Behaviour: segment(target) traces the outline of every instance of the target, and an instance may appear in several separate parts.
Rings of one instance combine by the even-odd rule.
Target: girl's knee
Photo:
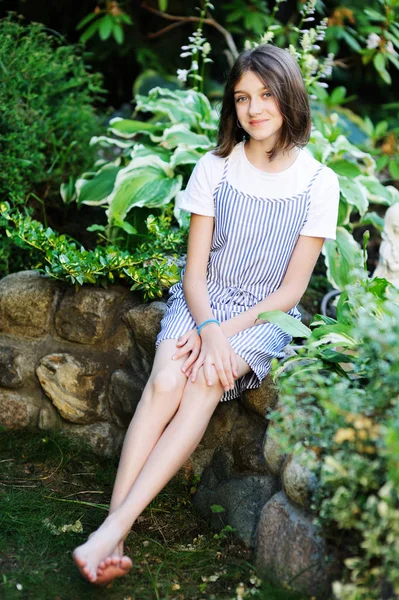
[[[182,393],[186,380],[184,375],[177,372],[172,368],[165,368],[150,376],[148,384],[153,394],[162,396],[170,394],[176,395],[177,394]]]

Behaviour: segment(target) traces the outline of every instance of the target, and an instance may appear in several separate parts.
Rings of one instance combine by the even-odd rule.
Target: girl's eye
[[[244,96],[236,98],[236,102],[240,102],[246,100],[246,98],[247,97]]]
[[[266,92],[263,94],[265,97],[269,97],[268,98],[272,96],[272,93],[270,92]]]

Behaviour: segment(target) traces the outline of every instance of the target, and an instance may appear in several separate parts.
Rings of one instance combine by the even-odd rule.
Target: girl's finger
[[[231,366],[234,378],[237,379],[238,377],[238,363],[236,354],[234,353],[231,357]]]
[[[206,383],[208,386],[212,386],[213,378],[213,363],[210,361],[205,361],[203,365],[204,376]]]
[[[195,348],[193,348],[189,356],[185,362],[182,367],[182,371],[185,372],[186,372],[189,367],[194,363],[197,358],[199,353],[199,349]]]
[[[204,357],[201,353],[198,358],[194,364],[192,370],[191,379],[191,381],[193,384],[196,380],[199,368],[202,366],[204,359]]]
[[[220,361],[219,360],[215,366],[220,382],[226,392],[230,387],[230,385],[222,362]]]
[[[186,343],[188,338],[187,334],[182,335],[177,341],[176,346],[181,346]]]
[[[228,386],[229,390],[234,388],[234,377],[232,372],[231,363],[229,359],[229,357],[223,361],[223,368],[228,382]]]
[[[176,360],[180,358],[186,354],[190,351],[190,349],[186,347],[185,347],[181,349],[175,352],[176,353],[172,356],[172,360]]]

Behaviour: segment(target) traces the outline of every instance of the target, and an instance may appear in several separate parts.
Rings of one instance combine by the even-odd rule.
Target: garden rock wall
[[[128,424],[134,412],[149,374],[155,350],[154,342],[166,306],[164,302],[140,303],[139,297],[124,287],[115,285],[107,289],[84,286],[76,290],[31,270],[6,276],[0,283],[0,422],[6,429],[58,430],[69,436],[81,438],[99,454],[110,455],[119,450]],[[245,392],[240,399],[219,404],[200,444],[183,469],[202,476],[193,500],[200,513],[210,518],[214,527],[220,529],[228,524],[236,529],[236,535],[249,547],[254,548],[258,571],[318,599],[328,596],[333,563],[327,561],[328,550],[313,524],[309,510],[309,495],[316,483],[306,469],[282,454],[276,442],[267,432],[267,411],[276,407],[278,400],[275,388],[268,376],[260,389]],[[209,509],[215,503],[225,510],[216,514]]]

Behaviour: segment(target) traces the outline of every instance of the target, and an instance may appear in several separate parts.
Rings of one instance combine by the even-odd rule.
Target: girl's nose
[[[261,103],[258,99],[252,99],[250,104],[249,111],[250,115],[254,115],[253,116],[260,114],[262,112],[262,108]]]

